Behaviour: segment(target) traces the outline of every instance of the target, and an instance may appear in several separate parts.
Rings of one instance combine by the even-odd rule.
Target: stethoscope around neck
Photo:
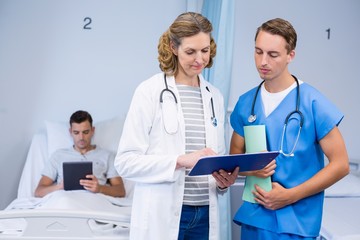
[[[177,98],[173,91],[168,88],[167,80],[166,78],[166,74],[164,74],[164,78],[165,88],[161,91],[160,96],[160,103],[162,104],[164,103],[163,98],[164,93],[167,92],[171,94],[175,102],[175,104],[178,104]],[[212,96],[210,100],[211,106],[212,115],[211,118],[211,122],[214,127],[217,127],[217,119],[215,113],[213,100]],[[177,128],[175,132],[175,130],[169,131],[169,130],[165,125],[165,129],[169,134],[173,134],[177,132]],[[206,89],[209,93],[210,91],[207,85],[206,88]],[[164,114],[163,116],[165,116]]]
[[[296,90],[297,91],[296,106],[295,110],[289,113],[285,119],[282,134],[281,143],[279,152],[283,155],[287,157],[291,156],[292,157],[294,156],[294,152],[298,142],[300,134],[304,121],[304,117],[302,113],[299,109],[300,105],[300,88],[298,79],[293,75],[292,76],[295,80],[297,85]],[[286,153],[283,150],[284,137],[290,117],[295,114],[298,114],[300,117],[300,121],[299,128],[295,142],[293,147],[290,152]],[[255,105],[257,97],[262,85],[265,81],[265,80],[261,82],[257,88],[252,104],[251,113],[249,117],[248,118],[248,123],[252,123],[256,121],[257,117],[255,113]]]

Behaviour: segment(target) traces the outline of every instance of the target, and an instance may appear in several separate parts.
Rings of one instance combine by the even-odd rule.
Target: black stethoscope
[[[160,103],[163,103],[163,95],[165,92],[169,92],[173,97],[175,101],[176,105],[178,103],[177,98],[174,93],[174,92],[169,89],[168,86],[166,76],[166,74],[164,74],[164,78],[165,88],[161,91],[160,96]],[[211,108],[212,112],[211,121],[213,126],[216,127],[217,127],[217,120],[215,114],[213,99],[212,96],[210,100],[211,104]],[[206,86],[206,90],[210,93],[208,86]]]
[[[283,130],[282,135],[281,144],[279,152],[285,156],[294,156],[294,152],[298,142],[300,134],[304,121],[304,117],[302,113],[299,109],[300,103],[300,88],[298,79],[293,75],[292,76],[295,80],[297,85],[296,90],[297,90],[296,109],[288,114],[286,118],[285,118]],[[300,117],[300,125],[296,139],[294,145],[292,149],[289,153],[284,153],[283,148],[284,136],[286,131],[287,125],[291,116],[295,114],[298,114]],[[251,113],[249,117],[248,118],[248,122],[250,123],[254,123],[252,122],[256,121],[257,117],[254,111],[256,100],[260,89],[265,80],[261,82],[257,88],[252,104]]]

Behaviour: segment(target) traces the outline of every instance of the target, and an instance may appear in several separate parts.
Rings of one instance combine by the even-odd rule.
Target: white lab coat
[[[131,180],[136,182],[133,198],[133,202],[131,222],[130,239],[135,240],[176,240],[178,236],[179,225],[184,191],[185,168],[175,170],[178,156],[185,153],[185,128],[179,93],[176,86],[174,77],[167,77],[167,83],[169,88],[176,96],[178,103],[176,107],[170,108],[164,114],[171,119],[173,123],[178,124],[178,131],[174,134],[168,134],[164,128],[162,108],[160,101],[160,93],[165,88],[164,73],[159,73],[139,85],[135,92],[125,121],[117,155],[115,161],[115,166],[120,175],[125,179]],[[224,127],[224,109],[223,98],[220,92],[209,83],[200,75],[200,85],[204,108],[206,136],[206,146],[221,154],[225,154]],[[209,239],[220,240],[219,227],[216,183],[213,177],[209,174],[210,196],[210,226]],[[218,123],[217,127],[212,126],[211,119],[212,114],[211,105],[211,96],[213,100],[215,113]],[[168,93],[164,93],[164,102],[174,103],[174,98]]]

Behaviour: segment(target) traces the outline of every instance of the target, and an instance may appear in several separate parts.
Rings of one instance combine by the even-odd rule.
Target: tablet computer
[[[231,172],[238,166],[240,167],[240,172],[246,171],[250,171],[259,170],[263,168],[279,155],[279,151],[273,151],[269,152],[265,152],[251,153],[228,155],[216,156],[210,156],[201,158],[195,165],[190,172],[188,176],[205,175],[212,174],[213,172],[218,171],[222,169],[226,171]]]
[[[77,190],[84,189],[82,185],[80,185],[80,179],[86,179],[86,175],[88,175],[92,174],[92,162],[90,161],[73,161],[71,162],[63,162],[63,178],[64,190]]]

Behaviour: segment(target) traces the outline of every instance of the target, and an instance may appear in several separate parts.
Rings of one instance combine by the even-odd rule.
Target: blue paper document
[[[272,152],[266,152],[250,153],[229,155],[217,156],[211,156],[205,157],[200,159],[190,172],[188,176],[204,175],[211,174],[215,171],[222,169],[226,171],[231,172],[238,166],[240,167],[240,172],[245,171],[250,171],[262,169],[278,156],[279,152],[277,150]]]

